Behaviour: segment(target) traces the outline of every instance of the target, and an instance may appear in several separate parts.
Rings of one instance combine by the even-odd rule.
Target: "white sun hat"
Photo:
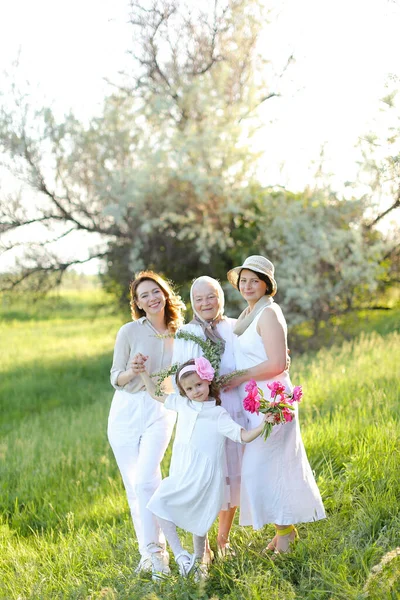
[[[236,288],[238,288],[238,280],[241,269],[248,269],[257,273],[260,273],[264,275],[270,280],[273,289],[271,295],[272,296],[276,294],[277,286],[274,276],[274,267],[273,263],[263,256],[258,255],[254,255],[245,259],[243,265],[234,268],[227,272],[227,280]]]

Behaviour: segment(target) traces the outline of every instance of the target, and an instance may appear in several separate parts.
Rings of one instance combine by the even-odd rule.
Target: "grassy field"
[[[164,584],[154,584],[148,576],[134,576],[133,569],[139,559],[129,513],[119,474],[106,438],[106,424],[112,393],[108,377],[115,335],[124,318],[115,315],[100,290],[76,293],[70,292],[29,306],[4,299],[0,311],[0,417],[0,599],[28,599],[263,600],[309,599],[314,600],[391,599],[400,598],[400,501],[399,418],[400,310],[376,311],[368,322],[365,315],[353,316],[350,328],[353,338],[309,355],[293,356],[292,379],[304,386],[305,396],[300,412],[303,437],[329,516],[325,521],[299,526],[300,540],[292,554],[274,562],[263,550],[272,533],[271,525],[258,532],[234,525],[232,541],[237,555],[213,564],[209,579],[203,587],[177,577],[176,571]],[[215,546],[215,525],[210,533],[211,546]],[[163,465],[164,474],[168,467],[169,455]]]

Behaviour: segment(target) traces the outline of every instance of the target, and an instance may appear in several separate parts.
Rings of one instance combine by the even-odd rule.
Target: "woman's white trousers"
[[[117,390],[114,395],[110,411],[108,423],[108,438],[117,462],[124,484],[141,555],[146,557],[152,544],[165,547],[165,540],[155,516],[146,507],[151,497],[158,487],[161,480],[161,473],[160,464],[170,440],[176,416],[175,412],[169,411],[160,403],[155,400],[146,392],[138,392],[133,394]]]

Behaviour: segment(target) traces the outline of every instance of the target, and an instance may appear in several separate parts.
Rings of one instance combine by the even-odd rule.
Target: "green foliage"
[[[257,531],[233,525],[232,541],[236,555],[214,563],[204,587],[179,578],[172,560],[173,576],[164,583],[155,585],[147,575],[137,576],[132,572],[139,558],[128,507],[118,470],[106,438],[106,423],[112,392],[108,377],[115,335],[122,320],[97,306],[98,292],[92,292],[92,299],[68,295],[68,304],[26,308],[29,318],[23,320],[7,317],[13,306],[1,306],[0,348],[2,357],[0,384],[1,411],[0,430],[0,599],[38,599],[187,600],[252,600],[256,599],[349,600],[395,598],[399,595],[398,558],[394,550],[400,546],[398,507],[399,488],[398,465],[399,395],[396,376],[399,362],[399,334],[393,330],[393,321],[371,321],[369,328],[379,328],[362,334],[364,320],[353,323],[354,340],[293,359],[292,380],[303,385],[305,398],[299,409],[304,442],[328,513],[328,520],[299,525],[300,540],[292,554],[273,562],[264,549],[273,532],[271,525]],[[210,532],[211,546],[216,545],[216,526]],[[161,468],[166,475],[170,456],[169,451]],[[185,545],[191,549],[190,535],[184,535]]]
[[[190,332],[183,330],[179,330],[173,337],[193,342],[199,345],[202,351],[204,357],[208,359],[215,371],[215,383],[220,388],[228,384],[232,378],[243,373],[241,370],[236,370],[231,373],[219,376],[219,371],[223,349],[222,343],[219,342],[215,343],[208,339],[204,340],[204,339]],[[168,377],[175,375],[180,366],[177,362],[169,367],[151,375],[157,379],[157,383],[155,393],[157,395],[162,395],[162,382]]]
[[[291,350],[303,352],[331,346],[351,339],[358,334],[361,328],[366,333],[378,332],[381,336],[393,332],[400,332],[400,289],[393,290],[377,299],[374,295],[370,300],[374,306],[355,311],[349,311],[340,315],[334,315],[327,321],[321,322],[316,332],[314,321],[309,321],[293,326],[289,324],[289,337]]]
[[[257,0],[240,0],[189,7],[178,2],[158,0],[150,7],[135,2],[131,6],[133,76],[126,76],[117,91],[106,97],[102,115],[83,125],[71,114],[59,123],[50,110],[31,107],[27,97],[18,98],[19,111],[4,109],[0,117],[0,146],[7,156],[10,170],[19,165],[18,173],[38,194],[37,212],[32,216],[17,198],[14,203],[0,202],[0,230],[13,230],[33,221],[47,225],[71,227],[104,236],[104,245],[98,253],[107,258],[105,281],[109,289],[123,294],[133,273],[144,267],[155,268],[179,283],[188,282],[200,265],[209,265],[231,246],[231,215],[247,196],[247,184],[254,179],[255,156],[248,147],[256,123],[249,118],[257,106],[268,99],[270,67],[258,54],[258,39],[266,17],[265,7]],[[20,268],[27,278],[51,275],[66,270],[46,248],[33,248]],[[9,288],[16,284],[18,276],[7,277]]]
[[[220,366],[221,358],[223,351],[223,347],[222,342],[215,343],[208,339],[204,339],[190,332],[183,330],[177,332],[175,336],[176,338],[194,342],[199,345],[203,353],[204,357],[208,359],[217,374],[218,374]]]
[[[369,216],[367,220],[367,233],[373,236],[373,227],[384,223],[382,229],[387,230],[384,236],[384,248],[383,259],[385,263],[385,272],[381,280],[381,288],[391,286],[397,286],[400,279],[400,246],[398,241],[400,232],[399,220],[393,215],[399,214],[400,206],[400,105],[399,80],[397,76],[388,77],[386,96],[380,99],[380,109],[376,116],[369,132],[361,138],[358,145],[361,153],[360,172],[355,186],[364,190]],[[389,214],[394,217],[391,224]]]

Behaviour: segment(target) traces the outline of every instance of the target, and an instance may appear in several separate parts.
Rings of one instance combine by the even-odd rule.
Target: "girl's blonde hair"
[[[175,376],[176,384],[180,393],[180,395],[186,397],[185,392],[180,382],[182,380],[196,372],[195,370],[184,373],[180,379],[180,373],[183,368],[187,366],[195,365],[195,359],[191,359],[179,366]],[[220,393],[220,389],[214,378],[210,383],[210,396],[216,401],[216,405],[219,406],[221,405]]]
[[[150,270],[139,272],[130,285],[130,303],[132,319],[137,320],[145,315],[145,311],[137,306],[137,287],[144,281],[153,281],[162,291],[166,299],[165,312],[165,325],[173,334],[183,325],[183,312],[186,308],[180,297],[173,291],[172,286],[169,282],[156,273]]]

